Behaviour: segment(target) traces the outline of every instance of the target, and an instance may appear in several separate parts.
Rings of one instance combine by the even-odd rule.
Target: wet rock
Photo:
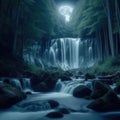
[[[115,86],[114,91],[118,94],[120,94],[120,79],[116,80],[116,88]]]
[[[5,83],[10,84],[10,80],[11,79],[7,78],[2,81]]]
[[[120,109],[120,101],[115,92],[111,90],[109,91],[102,97],[94,101],[87,106],[87,107],[96,111],[101,111],[102,112],[107,111],[111,111]]]
[[[120,86],[116,86],[114,89],[114,91],[118,94],[120,94]]]
[[[6,108],[8,108],[20,101],[26,98],[26,94],[20,91],[20,89],[18,89],[10,85],[5,83],[1,83],[0,86],[0,107],[1,109]]]
[[[58,112],[54,111],[56,112],[51,112],[46,115],[46,117],[51,118],[62,118],[63,116],[64,115],[60,112]]]
[[[94,82],[93,87],[93,91],[91,95],[91,98],[96,99],[103,96],[104,95],[111,89],[109,86],[97,80],[95,81]]]
[[[45,82],[41,82],[39,83],[32,88],[36,91],[45,92],[47,91],[47,86]]]
[[[92,79],[96,78],[95,77],[95,75],[91,73],[86,73],[85,76],[85,80]]]
[[[69,114],[70,112],[68,109],[64,108],[59,108],[59,110],[58,111],[64,114]]]
[[[79,86],[75,88],[73,92],[73,96],[80,98],[84,98],[88,96],[90,96],[91,92],[92,92],[88,87],[83,85],[79,85]]]
[[[25,91],[26,95],[31,95],[33,93],[30,91],[26,91],[26,93]]]
[[[48,103],[50,104],[51,108],[55,108],[59,106],[59,103],[58,102],[53,100],[49,100]]]
[[[53,73],[42,71],[39,75],[32,78],[31,80],[31,84],[34,91],[43,92],[47,92],[53,90],[57,81],[57,79],[56,81],[54,75],[51,74]]]

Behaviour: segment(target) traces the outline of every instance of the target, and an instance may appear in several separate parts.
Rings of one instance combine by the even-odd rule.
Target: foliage
[[[91,68],[90,69],[91,72],[94,73],[99,74],[97,73],[101,74],[105,73],[103,74],[109,74],[114,73],[118,71],[120,71],[120,56],[112,58],[111,57],[106,60],[106,61],[99,64],[97,64]]]
[[[104,27],[107,23],[107,19],[108,15],[106,9],[106,0],[79,0],[73,13],[72,18],[71,25],[72,23],[72,25],[75,29],[75,34],[78,36],[82,37],[91,36],[93,33],[94,35],[96,31]],[[117,24],[117,19],[113,19],[116,17],[115,14],[115,2],[111,0],[109,0],[110,6],[112,13],[111,11],[112,17],[112,22],[114,26],[114,31],[115,33],[119,31],[118,23],[119,24],[118,22]],[[119,5],[119,2],[120,1],[116,0],[118,5]]]

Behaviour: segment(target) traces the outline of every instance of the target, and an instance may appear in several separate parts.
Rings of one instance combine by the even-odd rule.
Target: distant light
[[[70,20],[71,15],[73,11],[73,8],[72,7],[67,5],[64,5],[60,7],[59,10],[60,14],[64,16],[66,21],[67,22],[71,21]]]

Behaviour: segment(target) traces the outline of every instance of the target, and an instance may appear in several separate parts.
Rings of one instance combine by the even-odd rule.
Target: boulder
[[[58,118],[62,118],[63,116],[64,115],[60,112],[54,111],[56,112],[51,112],[46,115],[46,117],[51,118],[55,118],[53,119]]]
[[[59,110],[58,111],[64,114],[69,114],[70,112],[68,109],[64,108],[59,108]]]
[[[107,111],[111,111],[120,109],[120,101],[115,92],[111,90],[109,91],[102,97],[94,101],[87,106],[87,107],[96,111],[104,112]]]
[[[74,97],[83,98],[90,96],[91,92],[92,92],[88,87],[83,85],[80,85],[74,89],[73,94]]]
[[[118,94],[120,94],[120,86],[116,86],[114,89],[114,91]]]
[[[50,103],[51,108],[55,108],[59,106],[59,103],[56,101],[52,100],[48,100],[49,105]]]
[[[120,79],[117,79],[116,82],[116,88],[115,86],[114,91],[118,94],[120,94]]]
[[[96,99],[103,96],[104,95],[111,89],[109,86],[103,83],[98,80],[96,80],[95,82],[94,80],[93,87],[93,91],[91,95],[91,98]]]
[[[33,86],[33,89],[36,91],[42,92],[46,92],[47,90],[47,86],[45,82],[41,82],[37,84],[38,85]]]
[[[92,79],[96,78],[94,74],[90,73],[86,73],[85,76],[85,80]]]
[[[6,83],[0,83],[0,109],[8,108],[20,101],[26,98],[26,94],[21,91],[19,90],[21,89],[18,89]]]

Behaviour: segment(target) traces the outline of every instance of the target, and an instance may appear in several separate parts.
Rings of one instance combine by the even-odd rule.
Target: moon
[[[73,8],[72,7],[67,5],[62,5],[64,6],[60,6],[59,9],[60,14],[64,16],[66,21],[67,22],[71,21],[70,20],[71,15],[73,11]]]

